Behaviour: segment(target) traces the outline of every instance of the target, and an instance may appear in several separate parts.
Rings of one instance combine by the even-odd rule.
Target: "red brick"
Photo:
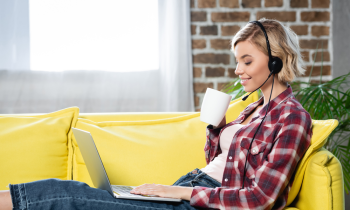
[[[210,40],[212,50],[213,49],[225,49],[229,50],[231,47],[231,39],[212,39],[214,40]]]
[[[328,40],[326,39],[312,39],[310,40],[299,40],[299,44],[301,49],[316,49],[317,45],[317,43],[319,43],[318,45],[318,49],[321,49],[321,45],[323,40],[323,49],[328,48]]]
[[[289,27],[298,35],[307,35],[308,33],[308,25],[294,25]]]
[[[233,36],[240,30],[240,26],[234,25],[232,26],[222,26],[221,29],[221,35],[224,36]]]
[[[226,85],[230,84],[230,82],[225,82],[227,83],[218,83],[218,89],[219,91],[223,91],[223,89],[224,89]]]
[[[320,76],[321,74],[321,66],[314,66],[313,69],[311,76]],[[327,65],[328,66],[323,66],[322,73],[322,75],[331,75],[331,66]],[[304,75],[302,76],[307,77],[310,75],[310,74],[312,66],[307,66],[307,69]]]
[[[195,106],[199,106],[199,97],[197,96],[195,96]]]
[[[200,63],[217,64],[221,64],[219,63],[225,64],[229,64],[230,62],[230,55],[228,54],[220,54],[208,53],[204,53],[202,54],[198,54],[193,56],[193,62],[196,63]]]
[[[223,77],[225,74],[225,69],[221,67],[214,68],[208,67],[207,67],[205,69],[205,76],[208,77]]]
[[[216,35],[218,34],[218,30],[217,25],[212,25],[214,26],[200,26],[200,35]]]
[[[283,22],[284,21],[296,21],[296,12],[292,11],[293,12],[274,12],[262,11],[258,11],[256,17],[257,15],[257,19],[264,17],[268,19],[275,19]]]
[[[207,21],[207,13],[204,11],[192,11],[191,14],[191,22],[202,21]]]
[[[208,87],[213,89],[213,83],[194,83],[194,92],[197,93],[205,93]]]
[[[200,77],[201,77],[202,73],[202,71],[201,67],[194,67],[193,70],[193,74],[195,78]]]
[[[220,7],[236,8],[239,8],[239,1],[237,0],[220,0],[219,5],[220,3]]]
[[[283,5],[283,0],[265,0],[265,7],[282,7]]]
[[[195,35],[196,33],[196,25],[191,25],[191,35]]]
[[[312,26],[311,30],[311,34],[314,36],[325,36],[323,35],[328,36],[329,34],[329,26]]]
[[[215,8],[216,6],[216,0],[198,0],[198,8]]]
[[[261,7],[261,0],[242,0],[242,7],[245,8],[250,8]]]
[[[290,3],[290,7],[295,8],[303,8],[308,7],[308,0],[291,0]]]
[[[330,61],[330,55],[328,51],[322,51],[317,51],[317,53],[316,57],[315,62],[321,62],[322,54],[322,52],[323,52],[323,61]],[[315,52],[313,53],[312,54],[312,60],[314,60],[316,52]]]
[[[206,40],[204,39],[200,39],[198,40],[192,40],[192,49],[201,49],[206,48]]]
[[[301,56],[302,54],[303,59],[305,62],[309,62],[310,61],[309,56],[309,51],[301,51]]]
[[[228,74],[230,78],[236,78],[239,76],[235,74],[235,69],[233,68],[229,68],[228,70]]]
[[[329,8],[330,6],[330,0],[312,0],[311,5],[312,8]]]
[[[236,22],[245,21],[249,21],[250,17],[250,12],[213,12],[212,11],[211,18],[213,22]]]
[[[328,12],[323,12],[313,11],[311,12],[301,12],[301,21],[330,21],[330,13]]]

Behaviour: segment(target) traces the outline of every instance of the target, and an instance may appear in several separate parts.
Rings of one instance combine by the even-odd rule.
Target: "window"
[[[125,72],[134,71],[157,70],[159,67],[158,44],[158,0],[135,0],[131,1],[117,0],[29,0],[29,26],[30,48],[30,70],[56,71],[69,70],[99,70]]]

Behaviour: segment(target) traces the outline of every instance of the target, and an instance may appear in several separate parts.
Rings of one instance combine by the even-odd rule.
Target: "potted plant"
[[[324,147],[338,158],[342,165],[344,181],[344,188],[347,194],[349,194],[350,186],[350,86],[350,71],[346,74],[328,81],[322,81],[323,55],[323,50],[321,56],[321,74],[319,82],[315,82],[311,81],[311,76],[316,58],[318,46],[318,44],[309,77],[308,82],[296,81],[291,84],[295,97],[310,114],[312,119],[317,120],[335,119],[339,121],[339,125],[335,129],[329,136]],[[234,80],[223,87],[222,91],[228,94],[232,95],[232,100],[240,97],[246,93],[240,83],[239,77],[234,79]],[[262,93],[259,88],[258,93],[260,97]]]

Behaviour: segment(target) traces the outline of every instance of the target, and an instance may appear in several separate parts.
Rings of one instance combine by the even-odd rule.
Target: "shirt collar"
[[[259,116],[259,118],[263,118],[265,115],[267,107],[269,105],[269,110],[271,110],[279,104],[284,101],[288,98],[292,96],[292,89],[289,83],[287,86],[287,89],[281,93],[276,97],[274,99],[270,100],[270,104],[268,104],[261,108],[258,114]],[[241,114],[246,115],[244,116],[250,115],[251,112],[258,106],[264,103],[264,99],[263,95],[259,100],[247,106],[246,109],[241,112]]]

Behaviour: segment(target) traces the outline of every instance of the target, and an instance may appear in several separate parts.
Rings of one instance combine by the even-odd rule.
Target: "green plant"
[[[310,81],[318,49],[318,44],[309,77],[308,82],[296,81],[291,84],[295,96],[306,110],[310,113],[312,119],[316,120],[337,119],[340,123],[331,134],[330,134],[324,147],[331,152],[338,158],[342,165],[345,189],[346,193],[349,194],[350,186],[350,71],[346,74],[328,81],[322,81],[323,57],[323,50],[321,56],[321,74],[319,82]],[[246,94],[238,77],[224,87],[222,91],[228,94],[232,95],[232,100]],[[259,95],[261,96],[261,92],[259,88]]]

